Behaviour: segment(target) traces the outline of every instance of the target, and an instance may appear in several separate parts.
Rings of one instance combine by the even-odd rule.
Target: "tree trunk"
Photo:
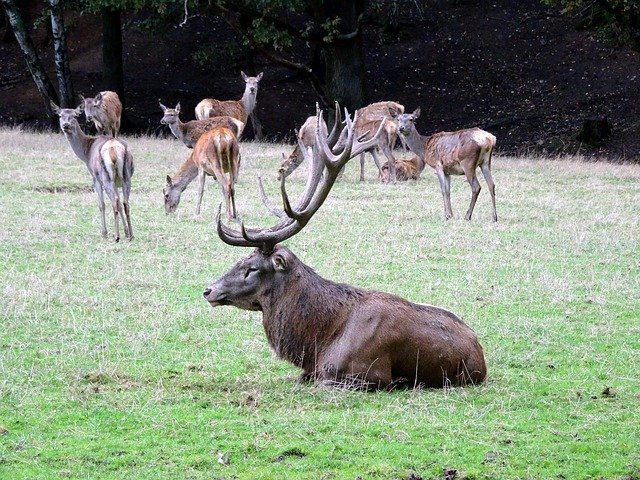
[[[60,4],[60,0],[49,0],[51,8],[51,19],[52,33],[54,48],[54,55],[59,88],[60,105],[64,108],[71,108],[75,107],[75,101],[67,48],[66,41],[66,33]]]
[[[50,105],[50,101],[58,102],[58,97],[55,90],[40,61],[33,43],[27,32],[22,16],[14,0],[0,0],[7,11],[8,18],[17,40],[25,56],[26,62],[35,84],[43,100],[45,108],[52,120],[52,125],[55,125],[57,116],[52,111]]]
[[[362,34],[359,24],[359,20],[365,9],[364,0],[341,0],[332,2],[316,1],[310,3],[318,26],[329,24],[337,17],[340,21],[336,27],[338,32],[327,32],[327,41],[321,46],[324,52],[325,74],[325,88],[327,97],[331,103],[336,100],[343,106],[352,111],[363,106],[365,101],[364,82],[364,62]]]
[[[15,36],[9,22],[8,14],[3,6],[2,10],[2,14],[0,16],[0,27],[6,28],[1,40],[4,43],[10,43],[16,40]]]

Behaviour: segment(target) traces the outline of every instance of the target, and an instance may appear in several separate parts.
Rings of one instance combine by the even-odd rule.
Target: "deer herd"
[[[264,203],[280,218],[271,228],[230,227],[222,221],[222,204],[215,219],[218,236],[226,245],[252,247],[256,250],[204,290],[204,297],[212,306],[229,305],[242,309],[262,312],[263,325],[269,344],[277,355],[302,369],[299,381],[367,390],[399,388],[463,386],[482,382],[486,376],[485,356],[474,331],[455,314],[439,307],[407,301],[399,296],[332,282],[319,276],[280,243],[301,231],[320,208],[349,160],[360,155],[360,181],[364,180],[364,155],[370,152],[382,182],[391,183],[418,178],[427,164],[434,170],[442,189],[445,219],[451,219],[450,175],[465,175],[473,193],[465,218],[470,220],[481,188],[475,171],[480,167],[492,198],[492,221],[497,222],[494,184],[491,173],[491,157],[497,138],[484,130],[473,128],[424,136],[417,132],[415,124],[420,115],[420,107],[408,114],[398,102],[385,101],[367,105],[352,114],[336,105],[331,131],[318,107],[297,132],[297,145],[289,157],[284,156],[278,172],[283,209],[273,206],[259,183]],[[161,121],[190,151],[174,176],[167,175],[163,195],[166,214],[176,211],[182,192],[197,177],[197,215],[200,211],[206,176],[212,176],[221,186],[228,219],[238,219],[235,190],[241,163],[241,134],[254,113],[261,73],[253,78],[242,73],[246,88],[240,100],[203,99],[196,107],[196,120],[180,122],[180,102],[173,109],[159,103],[163,116]],[[51,106],[59,118],[60,127],[76,156],[85,163],[92,177],[100,211],[102,236],[107,237],[104,192],[111,201],[115,242],[120,240],[120,220],[127,240],[134,239],[129,202],[134,165],[130,147],[118,136],[122,106],[116,92],[102,91],[74,109]],[[303,162],[308,163],[305,187],[294,206],[286,192],[286,178]],[[82,113],[95,124],[99,136],[86,136],[77,120]],[[394,152],[397,140],[414,154],[410,159],[395,159]],[[380,152],[387,158],[381,165]]]

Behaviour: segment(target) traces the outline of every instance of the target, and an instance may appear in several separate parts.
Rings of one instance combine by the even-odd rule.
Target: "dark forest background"
[[[351,109],[379,100],[398,100],[409,112],[418,107],[423,111],[418,126],[422,134],[479,125],[498,136],[498,150],[504,153],[582,154],[591,157],[640,162],[640,2],[624,0],[597,1],[479,0],[334,1],[177,1],[141,0],[3,1],[0,25],[0,124],[36,128],[53,128],[47,97],[61,103],[76,104],[80,94],[91,96],[103,89],[117,90],[124,98],[126,117],[125,130],[130,133],[167,134],[160,124],[159,98],[166,106],[181,102],[183,122],[194,118],[193,108],[201,98],[239,99],[245,87],[239,71],[252,75],[264,72],[258,95],[257,113],[267,140],[292,140],[295,129],[314,111],[316,101],[328,109],[335,98]],[[39,88],[28,66],[23,45],[16,37],[14,8],[35,53],[49,85]],[[607,126],[602,134],[584,135],[584,125],[595,120]]]

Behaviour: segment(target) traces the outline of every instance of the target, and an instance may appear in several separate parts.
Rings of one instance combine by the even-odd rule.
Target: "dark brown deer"
[[[75,109],[62,109],[51,101],[51,109],[58,114],[60,127],[77,157],[84,162],[91,175],[99,203],[102,236],[106,238],[107,234],[105,215],[105,204],[103,196],[104,191],[111,201],[114,217],[114,239],[117,243],[120,239],[119,226],[119,216],[122,220],[125,235],[129,240],[133,239],[129,202],[131,187],[131,181],[134,170],[133,158],[127,144],[121,140],[106,136],[91,137],[84,134],[76,118],[82,113],[82,104]],[[122,188],[122,203],[117,189]]]
[[[496,142],[496,137],[490,133],[478,128],[465,129],[452,132],[440,132],[430,136],[423,136],[418,133],[415,126],[415,121],[420,115],[420,107],[412,113],[395,115],[398,122],[398,129],[403,136],[409,149],[434,169],[439,180],[443,196],[445,219],[449,219],[453,217],[450,198],[450,175],[465,175],[472,189],[472,196],[465,218],[470,221],[481,187],[476,175],[476,169],[480,167],[491,194],[493,209],[493,221],[497,223],[497,217],[495,197],[495,186],[491,173],[491,164],[492,152]]]
[[[357,150],[364,151],[377,144],[379,135],[384,134],[382,124],[369,140],[354,139],[354,124],[347,113],[344,149],[335,155],[328,145],[326,136],[318,130],[312,158],[303,150],[311,166],[305,189],[295,206],[291,206],[285,187],[285,176],[280,181],[285,216],[273,228],[253,229],[243,227],[238,231],[223,224],[219,212],[217,220],[218,235],[225,243],[236,246],[257,247],[252,254],[239,262],[204,291],[204,297],[212,306],[229,305],[242,309],[262,312],[265,331],[269,343],[278,356],[301,368],[300,382],[312,380],[331,385],[341,385],[365,389],[424,386],[439,387],[482,382],[487,374],[483,351],[472,329],[453,313],[438,307],[412,303],[395,295],[339,284],[322,278],[279,243],[301,231],[324,202],[341,169]]]

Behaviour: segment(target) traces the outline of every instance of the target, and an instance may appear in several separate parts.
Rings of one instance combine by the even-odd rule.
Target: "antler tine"
[[[216,217],[217,231],[218,235],[223,242],[233,246],[256,247],[262,246],[261,244],[253,241],[243,236],[239,236],[235,230],[231,229],[222,223],[221,215],[222,207],[222,203],[220,203],[218,213]]]
[[[335,101],[335,117],[333,127],[331,131],[327,140],[328,145],[333,148],[337,142],[340,136],[341,130],[338,129],[338,126],[342,121],[340,113],[340,106],[338,102],[339,101]],[[316,104],[316,110],[319,110],[318,104]]]
[[[356,111],[354,121],[351,120],[350,115],[345,108],[345,121],[346,125],[342,131],[346,130],[347,134],[345,143],[342,151],[336,154],[334,154],[327,143],[327,139],[322,137],[319,131],[316,132],[316,144],[318,145],[324,156],[324,162],[328,170],[338,172],[349,159],[353,157],[352,152],[353,137],[355,128],[355,121],[358,115]],[[318,114],[322,117],[322,111]]]
[[[260,175],[256,178],[258,179],[258,185],[260,197],[262,201],[264,206],[274,215],[279,218],[282,219],[286,218],[286,215],[284,211],[277,207],[275,205],[269,198],[267,195]],[[284,173],[281,177],[284,178]]]

